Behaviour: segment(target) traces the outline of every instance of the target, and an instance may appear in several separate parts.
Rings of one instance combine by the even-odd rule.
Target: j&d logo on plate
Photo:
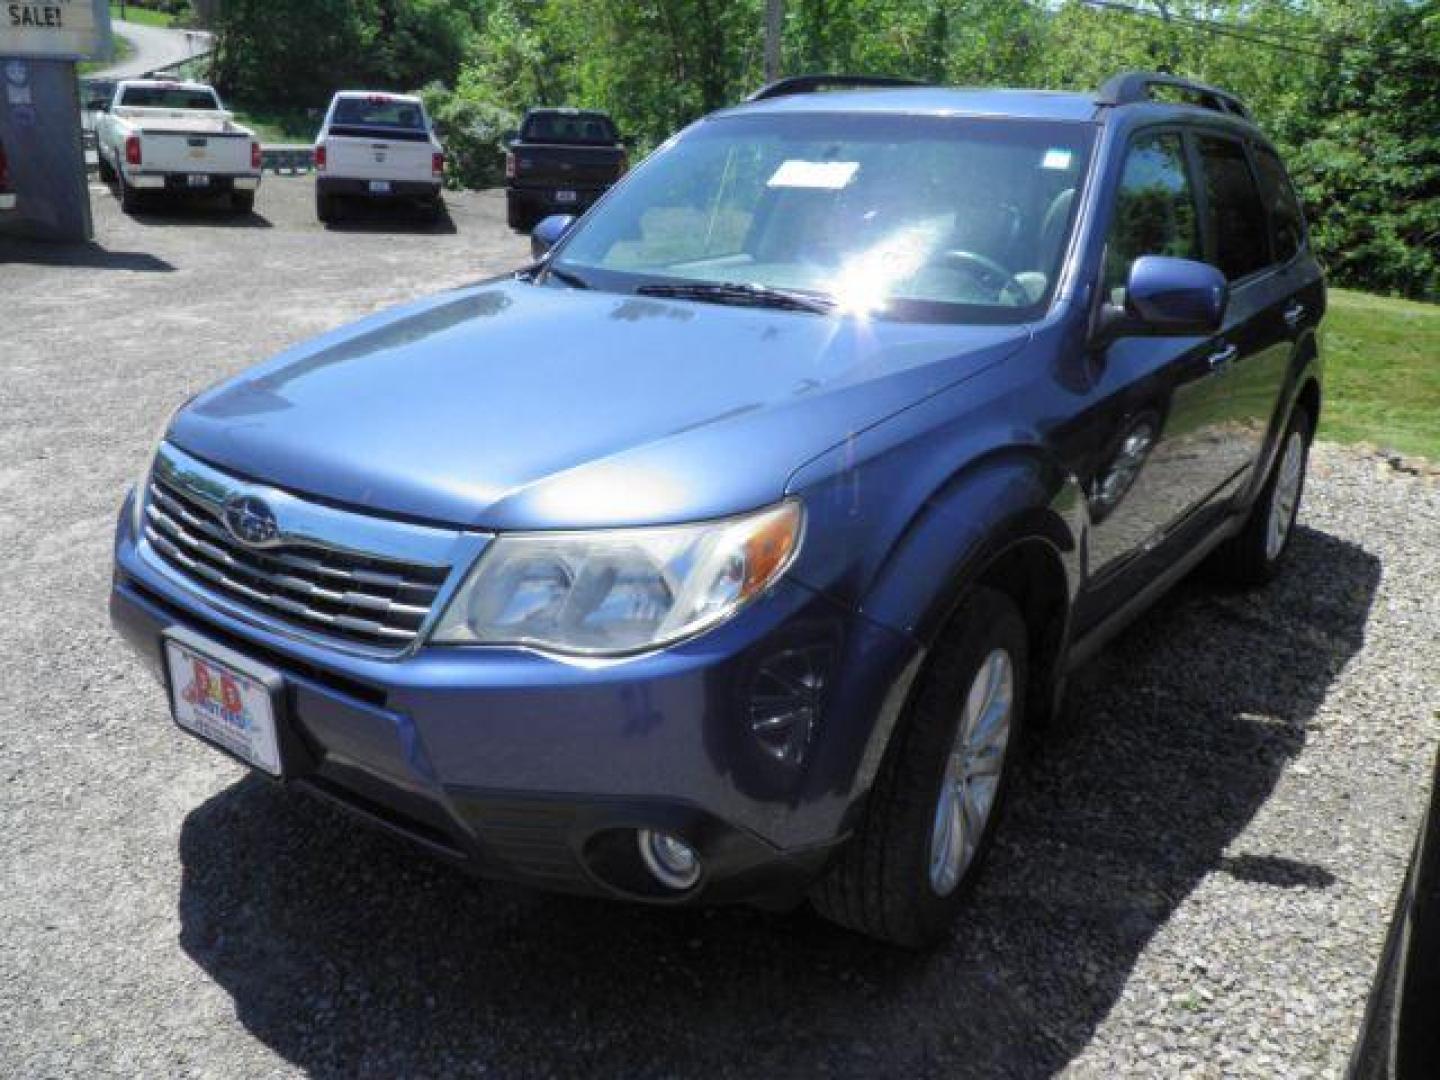
[[[239,495],[227,500],[224,509],[224,523],[230,534],[240,543],[250,547],[265,547],[277,544],[280,537],[279,526],[274,512],[262,499],[253,496]]]

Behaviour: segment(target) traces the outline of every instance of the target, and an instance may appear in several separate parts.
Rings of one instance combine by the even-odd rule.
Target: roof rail
[[[884,76],[833,74],[809,74],[783,78],[762,87],[746,98],[746,102],[756,102],[784,96],[813,93],[828,88],[872,88],[895,87],[919,87],[927,84],[908,79]]]
[[[1196,104],[1201,107],[1251,120],[1250,112],[1237,96],[1209,85],[1168,74],[1153,72],[1132,71],[1118,74],[1107,81],[1097,93],[1097,104],[1104,106],[1117,106],[1154,100],[1150,89],[1157,86],[1172,87],[1194,96]]]

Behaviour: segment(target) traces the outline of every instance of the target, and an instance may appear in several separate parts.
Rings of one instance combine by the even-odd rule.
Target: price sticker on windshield
[[[776,170],[767,183],[768,188],[806,188],[828,190],[841,190],[850,183],[859,167],[859,163],[855,162],[787,160]]]

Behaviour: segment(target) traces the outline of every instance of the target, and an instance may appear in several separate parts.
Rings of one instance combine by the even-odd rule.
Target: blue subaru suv
[[[788,79],[675,135],[579,221],[542,222],[543,258],[517,274],[427,299],[329,334],[203,392],[176,413],[119,517],[112,619],[160,679],[179,725],[283,784],[319,795],[483,875],[656,904],[812,902],[828,918],[888,941],[918,946],[946,932],[987,853],[1026,728],[1056,711],[1069,673],[1201,560],[1238,582],[1264,583],[1283,562],[1322,398],[1316,335],[1326,290],[1278,154],[1231,94],[1166,76],[1130,72],[1093,94],[944,89],[833,75]]]

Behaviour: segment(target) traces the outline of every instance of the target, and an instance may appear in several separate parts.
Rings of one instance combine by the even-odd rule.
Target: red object
[[[443,176],[444,166],[444,153],[435,152],[432,158],[432,174],[437,178]]]
[[[325,144],[320,144],[315,148],[314,155],[314,163],[316,171],[325,171],[327,163],[327,150]]]
[[[507,151],[505,161],[505,174],[507,179],[513,179],[517,173],[515,155]]]
[[[8,159],[2,144],[0,147],[0,192],[8,191],[10,186],[8,167]]]
[[[243,709],[243,703],[238,685],[230,676],[222,676],[221,687],[222,704],[225,711],[233,715],[241,713]]]
[[[257,172],[261,170],[262,166],[262,150],[259,142],[251,142],[251,168]]]
[[[140,138],[136,135],[131,135],[126,139],[125,148],[125,155],[126,163],[133,166],[138,166],[142,164],[142,151]]]

